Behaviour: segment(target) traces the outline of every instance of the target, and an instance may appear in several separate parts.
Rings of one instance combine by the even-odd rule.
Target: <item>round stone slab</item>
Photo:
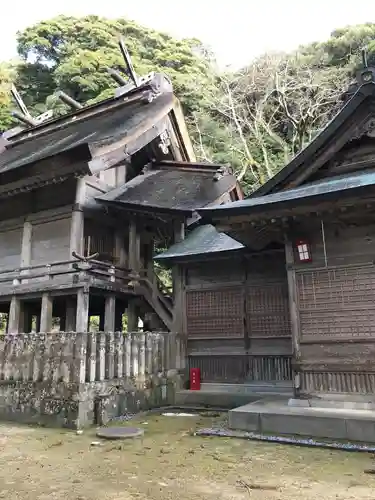
[[[139,428],[131,427],[106,427],[104,428],[98,429],[96,435],[101,438],[106,439],[114,440],[125,439],[129,439],[139,437],[144,434],[144,430]]]

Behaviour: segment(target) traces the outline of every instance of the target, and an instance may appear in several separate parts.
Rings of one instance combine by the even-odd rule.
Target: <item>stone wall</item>
[[[94,424],[104,424],[110,418],[150,408],[173,404],[176,390],[181,387],[184,367],[184,343],[181,336],[173,333],[64,333],[7,335],[0,339],[0,419],[54,426],[78,428]]]

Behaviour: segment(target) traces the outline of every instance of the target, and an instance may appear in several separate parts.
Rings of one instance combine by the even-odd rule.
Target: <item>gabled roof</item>
[[[361,173],[350,176],[344,176],[323,180],[296,188],[262,196],[256,196],[221,206],[217,205],[212,207],[199,209],[198,212],[206,222],[225,217],[255,214],[261,212],[281,210],[283,208],[291,208],[303,205],[309,206],[316,201],[327,199],[340,199],[360,194],[366,188],[371,188],[375,194],[375,172],[369,173]]]
[[[0,155],[0,174],[41,160],[78,147],[86,144],[89,151],[89,158],[98,158],[101,163],[96,160],[90,166],[92,172],[111,166],[111,162],[116,162],[119,158],[111,158],[110,154],[114,148],[125,156],[133,154],[154,139],[164,131],[168,114],[176,107],[178,115],[178,100],[174,97],[171,82],[163,75],[157,74],[149,81],[127,93],[75,111],[57,119],[51,120],[25,130],[10,140],[5,142],[5,148]],[[182,122],[180,114],[175,120]],[[186,139],[183,130],[181,135]]]
[[[352,97],[319,134],[284,167],[273,177],[252,194],[251,197],[256,197],[273,193],[285,188],[290,181],[292,181],[295,176],[301,172],[301,169],[306,168],[310,162],[324,151],[330,144],[333,139],[340,139],[339,131],[354,125],[350,122],[353,115],[366,100],[374,98],[375,94],[375,84],[373,81],[361,85]],[[337,140],[337,149],[331,145],[329,154],[333,156],[341,146],[339,140]],[[329,158],[326,154],[325,161]]]
[[[122,186],[96,198],[97,201],[107,204],[115,205],[127,209],[144,212],[156,211],[161,212],[179,212],[185,215],[190,215],[198,208],[217,202],[220,197],[235,188],[237,181],[235,177],[227,168],[218,166],[218,165],[170,162],[152,164],[139,175]]]
[[[164,262],[181,261],[209,255],[217,256],[226,254],[226,253],[240,250],[244,248],[242,244],[223,233],[219,233],[212,225],[204,225],[196,228],[188,235],[186,239],[173,245],[166,251],[154,257],[156,261]]]

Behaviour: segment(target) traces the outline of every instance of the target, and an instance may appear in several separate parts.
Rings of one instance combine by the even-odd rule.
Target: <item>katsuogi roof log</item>
[[[116,98],[111,98],[94,105],[75,110],[67,115],[41,124],[25,130],[8,143],[0,156],[0,175],[19,168],[79,147],[86,147],[88,164],[87,173],[93,173],[110,167],[135,153],[161,134],[166,129],[169,113],[178,107],[178,102],[173,93],[172,86],[168,78],[161,74],[155,74],[151,80]]]

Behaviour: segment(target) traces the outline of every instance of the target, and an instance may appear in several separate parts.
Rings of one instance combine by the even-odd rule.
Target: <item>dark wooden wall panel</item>
[[[201,369],[203,381],[218,382],[273,382],[291,380],[291,336],[288,303],[288,292],[284,253],[279,251],[244,259],[231,259],[195,264],[187,269],[186,310],[186,329],[188,336],[189,363],[191,367],[197,367]]]
[[[358,218],[343,224],[341,220],[323,222],[326,258],[324,254],[324,242],[320,222],[313,222],[304,228],[312,247],[312,262],[308,264],[296,264],[296,277],[298,314],[300,335],[300,357],[298,364],[301,374],[301,389],[303,393],[336,393],[373,394],[375,389],[375,268],[373,264],[375,253],[375,224],[366,224],[366,219],[358,213]]]
[[[70,252],[70,237],[71,217],[38,224],[33,224],[32,228],[31,249],[31,265],[36,265],[47,264],[60,261],[66,261],[71,259]]]
[[[207,262],[189,265],[186,271],[186,286],[215,285],[219,286],[236,282],[238,282],[244,279],[244,268],[241,259],[223,259],[213,262]]]
[[[361,225],[348,222],[347,225],[339,221],[326,221],[323,225],[323,233],[320,220],[313,220],[308,224],[301,225],[300,230],[295,230],[295,236],[296,240],[300,238],[307,239],[311,246],[312,256],[312,266],[321,266],[325,265],[325,258],[323,236],[324,235],[325,246],[327,261],[327,265],[344,265],[356,263],[364,263],[374,261],[375,249],[375,224]],[[297,254],[295,250],[295,261],[298,262]],[[306,268],[306,263],[301,265]]]
[[[336,269],[329,269],[298,271],[296,275],[299,301],[300,326],[302,339],[317,336],[351,338],[368,336],[375,338],[375,265],[364,266],[344,267]]]
[[[248,263],[246,286],[246,317],[247,333],[249,338],[256,337],[278,337],[282,336],[291,337],[287,276],[285,266],[285,257],[283,252],[274,252],[263,256],[259,256],[251,258]]]
[[[186,298],[187,332],[189,336],[196,336],[200,335],[208,337],[244,336],[243,307],[243,290],[239,287],[235,288],[230,288],[211,290],[187,291]]]
[[[21,263],[21,250],[22,236],[23,228],[17,228],[17,229],[0,232],[0,270],[2,270],[20,267]]]

